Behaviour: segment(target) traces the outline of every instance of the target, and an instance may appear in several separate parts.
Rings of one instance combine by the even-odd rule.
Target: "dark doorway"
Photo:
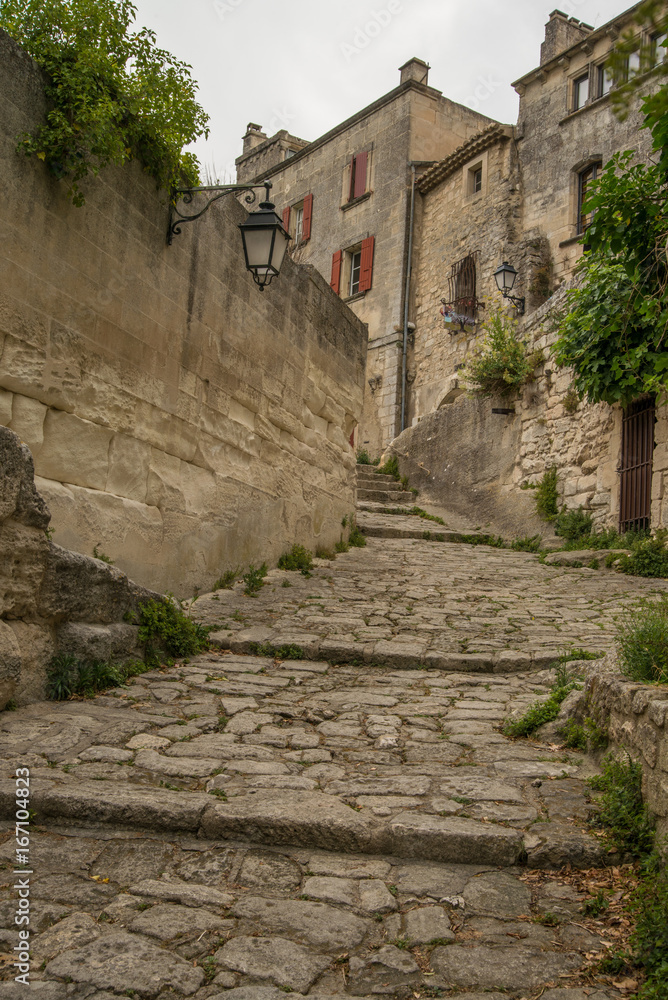
[[[646,397],[632,403],[624,410],[622,426],[622,446],[620,494],[620,532],[649,529],[651,513],[651,490],[654,442],[655,402],[654,397]]]

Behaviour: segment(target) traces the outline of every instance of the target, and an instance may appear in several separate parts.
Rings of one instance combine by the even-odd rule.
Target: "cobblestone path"
[[[656,585],[602,571],[549,569],[531,555],[418,540],[373,538],[366,547],[320,565],[311,577],[273,571],[258,598],[245,597],[239,588],[198,599],[191,611],[216,629],[219,648],[183,663],[136,677],[128,687],[91,700],[35,705],[0,715],[2,870],[0,1000],[36,995],[42,1000],[119,997],[276,1000],[290,992],[316,998],[453,996],[465,1000],[609,1000],[626,995],[585,970],[610,944],[604,924],[582,915],[582,895],[567,872],[617,863],[587,826],[588,805],[583,777],[593,763],[554,745],[508,740],[498,731],[504,718],[546,694],[555,673],[546,663],[570,645],[608,649],[614,615],[630,597],[656,590]],[[17,942],[13,815],[16,767],[30,767],[31,990],[15,982],[12,954]],[[285,660],[247,654],[248,643],[268,641],[276,645],[300,643],[311,659]]]

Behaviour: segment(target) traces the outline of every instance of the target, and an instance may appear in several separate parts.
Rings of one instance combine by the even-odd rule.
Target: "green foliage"
[[[646,532],[627,532],[621,535],[613,528],[594,531],[590,534],[566,539],[564,550],[569,551],[575,551],[585,549],[620,549],[631,548],[633,544],[641,538],[647,537]],[[612,555],[612,561],[620,557],[616,555]]]
[[[477,534],[473,535],[458,535],[456,540],[461,543],[468,544],[473,546],[484,545],[496,548],[506,548],[506,544],[504,540],[501,536],[497,536],[486,534]],[[444,535],[435,536],[439,540],[445,540]]]
[[[287,571],[300,571],[305,575],[311,571],[313,567],[313,556],[311,552],[300,545],[294,544],[288,553],[284,553],[278,560],[278,568]]]
[[[322,559],[331,560],[335,558],[336,554],[333,550],[322,547],[317,547],[315,552],[316,558]]]
[[[96,544],[93,549],[93,557],[110,565],[114,564],[112,559],[104,553],[99,550],[99,542],[97,546]]]
[[[401,477],[399,470],[398,460],[396,456],[391,456],[382,466],[378,466],[376,470],[377,474],[392,476],[395,480],[400,481]]]
[[[361,548],[367,546],[367,539],[355,523],[351,529],[348,540],[349,546]]]
[[[521,551],[535,553],[539,552],[541,548],[541,544],[542,540],[540,535],[535,535],[533,536],[526,536],[514,540],[511,544],[510,548],[516,551]]]
[[[350,545],[345,540],[341,539],[335,543],[335,549],[336,553],[344,553],[349,551]]]
[[[267,564],[263,563],[257,570],[252,563],[249,567],[247,573],[243,574],[242,579],[245,585],[243,593],[247,596],[255,597],[260,590],[264,585],[264,579],[268,571]]]
[[[76,695],[90,697],[100,692],[123,685],[129,677],[136,676],[152,668],[152,664],[137,660],[124,664],[116,664],[106,661],[81,659],[71,654],[60,654],[53,656],[47,668],[46,685],[47,699],[61,701]]]
[[[157,660],[157,649],[162,649],[168,656],[185,657],[196,654],[207,646],[209,629],[187,617],[173,595],[167,595],[163,601],[150,600],[139,605],[138,616],[139,629],[138,638],[145,646],[145,654],[147,661],[153,662]]]
[[[225,571],[213,585],[213,592],[217,591],[220,589],[232,589],[236,580],[240,573],[240,568],[237,568]]]
[[[367,450],[365,449],[358,449],[356,455],[357,464],[366,465],[371,465],[378,464],[372,461]]]
[[[536,492],[534,497],[537,514],[543,519],[547,521],[552,521],[558,516],[558,488],[557,484],[558,480],[556,466],[551,466],[544,474],[535,487]]]
[[[591,535],[593,523],[591,514],[585,512],[581,506],[576,509],[568,509],[563,507],[556,517],[554,523],[555,534],[568,540],[579,539],[583,537],[588,537]]]
[[[664,1000],[668,994],[668,872],[664,866],[642,880],[631,901],[631,912],[636,916],[636,925],[631,937],[634,961],[647,973],[647,980],[641,987],[637,995],[638,1000]]]
[[[0,13],[0,25],[46,70],[47,117],[35,133],[20,136],[19,150],[43,160],[53,176],[68,181],[68,195],[76,206],[85,203],[80,181],[107,165],[137,159],[160,187],[195,186],[199,179],[198,163],[193,154],[182,150],[201,135],[208,136],[208,117],[195,100],[196,87],[188,65],[155,46],[156,35],[145,27],[134,33],[131,28],[136,16],[136,6],[128,0],[4,0]]]
[[[445,522],[441,517],[430,514],[418,506],[413,506],[413,507],[400,512],[413,516],[417,516],[423,519],[437,523],[444,526]]]
[[[580,397],[572,385],[563,397],[562,404],[565,410],[569,415],[573,415],[577,411],[580,401]]]
[[[517,329],[517,325],[502,309],[492,310],[482,330],[485,334],[481,349],[466,363],[466,376],[471,392],[484,398],[500,395],[507,396],[518,392],[522,386],[534,378],[535,369],[544,359],[541,351],[530,351],[526,342],[520,339]]]
[[[602,792],[598,811],[593,821],[599,827],[604,829],[606,837],[611,846],[623,853],[639,858],[651,852],[654,844],[654,822],[642,800],[642,765],[628,757],[620,759],[610,754],[605,758],[601,774],[588,780],[592,789]]]
[[[606,748],[609,742],[607,727],[601,726],[591,717],[586,717],[583,725],[571,720],[560,730],[560,734],[564,740],[565,745],[569,748],[584,752],[588,750],[593,751]]]
[[[640,538],[631,545],[631,555],[622,554],[619,560],[618,567],[621,572],[630,575],[657,578],[668,578],[668,549],[667,545],[668,531],[660,528],[653,537]]]
[[[545,701],[534,702],[520,718],[507,720],[501,729],[504,735],[516,738],[529,736],[541,726],[556,719],[562,703],[570,692],[575,689],[580,690],[582,686],[577,676],[571,676],[562,664],[557,670],[556,677],[550,694]]]
[[[664,594],[658,602],[642,599],[629,609],[617,624],[617,649],[622,672],[632,680],[649,683],[668,683],[668,599]]]
[[[583,914],[590,917],[597,918],[609,908],[609,900],[603,889],[599,889],[595,896],[591,897],[585,901],[582,907]]]

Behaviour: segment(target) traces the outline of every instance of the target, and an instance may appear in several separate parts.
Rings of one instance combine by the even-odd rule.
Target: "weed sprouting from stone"
[[[659,601],[642,599],[629,609],[619,622],[617,628],[617,646],[622,672],[632,680],[651,683],[668,683],[668,599],[663,595]]]
[[[240,573],[240,568],[236,568],[225,571],[213,585],[213,590],[214,592],[221,589],[232,589],[234,584]]]
[[[256,597],[260,590],[264,585],[264,580],[268,571],[267,564],[263,563],[257,570],[253,565],[250,566],[248,572],[241,577],[245,585],[244,592],[245,596]]]
[[[278,569],[286,571],[300,571],[305,575],[310,573],[313,567],[313,557],[312,553],[301,545],[296,544],[292,546],[289,552],[283,554],[278,561]]]
[[[588,780],[591,788],[602,793],[598,809],[593,821],[595,825],[604,829],[606,837],[612,847],[638,858],[651,853],[654,842],[654,822],[643,801],[642,794],[642,765],[627,755],[625,759],[620,759],[611,754],[604,761],[601,774]]]

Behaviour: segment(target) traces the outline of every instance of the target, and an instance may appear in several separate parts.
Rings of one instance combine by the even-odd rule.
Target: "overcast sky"
[[[449,97],[504,122],[515,122],[519,100],[509,84],[538,65],[545,24],[555,6],[569,15],[598,27],[633,5],[623,0],[480,0],[339,0],[335,3],[306,0],[135,0],[138,11],[137,23],[156,30],[158,44],[192,65],[195,78],[200,84],[199,101],[210,116],[210,139],[194,147],[204,166],[215,164],[220,181],[234,181],[234,159],[241,153],[241,138],[248,122],[258,122],[269,135],[283,128],[310,141],[399,84],[398,67],[415,55],[431,65],[429,83]]]

